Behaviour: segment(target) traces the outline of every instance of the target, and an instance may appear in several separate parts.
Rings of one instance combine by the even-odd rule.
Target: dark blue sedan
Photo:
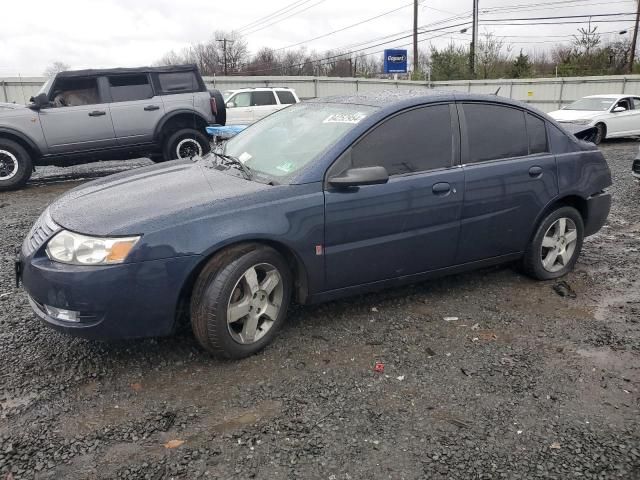
[[[24,241],[18,266],[32,306],[38,316],[54,328],[73,334],[102,339],[168,335],[184,313],[190,318],[194,333],[201,346],[215,355],[238,359],[256,352],[270,342],[285,319],[289,302],[311,303],[518,259],[526,272],[537,279],[553,279],[569,273],[578,258],[584,237],[597,232],[605,222],[610,208],[610,172],[602,153],[592,144],[579,140],[543,113],[507,99],[450,92],[393,92],[321,99],[292,106],[258,122],[229,141],[223,150],[198,159],[166,163],[90,182],[63,195],[42,214]]]

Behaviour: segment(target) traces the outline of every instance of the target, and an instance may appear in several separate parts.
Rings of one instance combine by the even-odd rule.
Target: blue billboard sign
[[[407,50],[397,49],[388,49],[384,51],[384,73],[407,73]]]

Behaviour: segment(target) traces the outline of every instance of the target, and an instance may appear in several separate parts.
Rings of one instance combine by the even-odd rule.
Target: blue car
[[[312,303],[516,260],[529,275],[542,280],[563,276],[574,267],[585,237],[599,231],[609,214],[611,175],[605,159],[595,145],[582,141],[544,114],[521,103],[497,97],[422,90],[418,92],[391,92],[319,99],[294,105],[259,121],[228,141],[223,149],[201,158],[167,163],[99,179],[69,191],[46,209],[23,242],[17,268],[35,313],[50,326],[67,333],[100,339],[169,335],[181,318],[189,318],[197,341],[214,356],[242,358],[268,345],[284,322],[290,302]]]

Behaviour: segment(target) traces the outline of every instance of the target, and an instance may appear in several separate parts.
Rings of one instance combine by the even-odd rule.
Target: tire
[[[194,335],[200,345],[211,354],[219,358],[238,359],[249,356],[259,351],[272,341],[285,319],[291,295],[292,280],[289,266],[279,253],[269,247],[257,245],[245,245],[227,250],[212,258],[202,271],[195,283],[191,303],[191,322]],[[250,280],[252,269],[256,274],[257,283]],[[252,319],[256,327],[252,330]]]
[[[523,269],[528,275],[539,280],[548,280],[558,278],[563,276],[573,269],[581,251],[584,235],[584,224],[581,214],[573,207],[565,206],[557,209],[548,214],[540,224],[533,238],[528,246],[523,259]],[[563,220],[565,225],[563,234],[562,229]]]
[[[217,112],[215,116],[215,123],[223,126],[226,125],[226,104],[223,96],[219,90],[210,90],[209,92],[211,97],[215,98],[216,104]]]
[[[202,156],[210,151],[210,145],[209,138],[203,133],[195,129],[188,128],[179,130],[172,134],[168,135],[163,148],[163,155],[165,160],[172,160],[186,158],[191,158],[196,155]]]
[[[12,190],[22,188],[31,176],[33,168],[31,158],[27,151],[19,144],[11,140],[0,138],[0,191]]]
[[[156,153],[148,155],[148,158],[155,163],[161,163],[165,161],[167,161],[166,160],[163,154]]]
[[[595,125],[596,131],[595,137],[594,138],[593,143],[597,145],[601,143],[606,137],[606,127],[603,123],[599,123]]]

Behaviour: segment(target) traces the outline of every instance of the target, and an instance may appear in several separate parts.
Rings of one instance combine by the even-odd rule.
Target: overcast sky
[[[207,40],[216,29],[239,29],[292,4],[294,0],[236,0],[228,2],[220,0],[59,0],[54,2],[42,0],[9,0],[2,3],[0,37],[0,76],[41,75],[45,68],[54,61],[62,61],[74,68],[85,68],[148,65],[156,61],[168,50],[179,50],[191,43]],[[394,39],[412,27],[412,10],[409,0],[307,0],[296,8],[258,26],[263,26],[287,16],[284,20],[254,32],[249,28],[244,29],[250,50],[254,52],[263,45],[279,48],[307,40],[406,5],[398,11],[361,25],[305,44],[308,49],[321,51],[331,48],[362,48],[350,46],[394,34]],[[496,26],[482,20],[493,18],[523,18],[581,14],[626,13],[635,11],[634,0],[542,0],[535,2],[524,0],[480,0],[480,32],[489,31],[503,37],[506,44],[511,44],[514,52],[519,50],[548,49],[555,41],[567,43],[580,24],[521,26]],[[449,20],[443,26],[467,22],[472,0],[422,0],[419,12],[419,25],[425,25],[425,29],[442,28],[428,24]],[[464,27],[452,27],[447,30],[423,34],[420,38],[438,37],[430,41],[438,45],[449,42],[468,43],[469,35],[457,32]],[[632,33],[632,15],[620,21],[597,24],[606,39],[619,37],[618,30],[627,29]],[[397,46],[410,42],[411,38],[372,48],[369,52]],[[510,10],[489,12],[488,9],[514,7]],[[420,46],[428,46],[429,41],[423,41]]]

